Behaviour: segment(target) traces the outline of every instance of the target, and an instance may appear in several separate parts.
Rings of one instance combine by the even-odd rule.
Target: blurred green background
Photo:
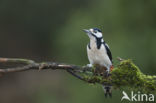
[[[82,30],[94,27],[100,28],[103,32],[104,38],[109,45],[113,55],[114,63],[116,66],[117,62],[116,57],[120,57],[126,59],[132,59],[140,68],[143,73],[152,75],[156,74],[156,8],[156,0],[85,0],[0,0],[0,57],[12,57],[33,59],[37,61],[53,61],[62,62],[70,64],[85,65],[88,63],[86,52],[86,44],[90,41],[86,35]],[[112,99],[108,98],[106,99],[100,85],[90,85],[71,76],[67,73],[63,71],[56,71],[46,70],[41,72],[35,71],[27,71],[25,72],[8,74],[0,78],[0,103],[111,103],[120,102],[122,95],[122,90],[114,90]]]

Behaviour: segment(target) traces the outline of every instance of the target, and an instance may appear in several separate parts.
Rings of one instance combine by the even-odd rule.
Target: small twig
[[[117,60],[121,61],[125,60],[119,57],[117,57]]]
[[[4,63],[8,62],[15,63],[20,63],[31,64],[36,63],[32,60],[25,59],[15,58],[2,58],[1,56],[0,61],[0,63]]]
[[[69,73],[75,77],[81,80],[85,81],[85,79],[79,75],[75,73],[71,70],[67,70],[68,74]]]

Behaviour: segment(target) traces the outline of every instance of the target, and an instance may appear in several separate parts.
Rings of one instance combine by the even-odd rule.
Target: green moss
[[[112,82],[113,86],[118,87],[122,86],[126,86],[128,87],[142,90],[144,92],[156,92],[156,76],[150,76],[144,75],[136,65],[130,60],[125,60],[121,62],[112,72]]]
[[[113,70],[111,73],[111,77],[107,78],[105,78],[102,76],[95,76],[97,75],[87,76],[88,75],[84,76],[84,78],[85,80],[91,83],[101,83],[99,84],[107,83],[112,84],[115,88],[126,87],[136,90],[140,90],[139,91],[151,93],[152,92],[156,92],[156,76],[154,76],[144,75],[136,65],[130,60],[123,60],[125,61],[121,61],[119,65],[115,68]]]

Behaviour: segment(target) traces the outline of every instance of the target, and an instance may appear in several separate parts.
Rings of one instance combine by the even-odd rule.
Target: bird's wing
[[[106,47],[107,54],[109,57],[109,58],[111,61],[112,63],[112,54],[109,48],[108,44],[104,43],[105,49]]]

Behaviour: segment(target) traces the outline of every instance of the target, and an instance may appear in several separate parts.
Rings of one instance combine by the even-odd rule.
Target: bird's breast
[[[108,66],[112,65],[112,64],[107,54],[107,52],[104,46],[104,44],[103,46],[102,44],[100,49],[97,49],[96,45],[91,45],[91,49],[90,50],[87,46],[87,50],[88,58],[91,64],[99,64],[99,65],[108,67]]]

